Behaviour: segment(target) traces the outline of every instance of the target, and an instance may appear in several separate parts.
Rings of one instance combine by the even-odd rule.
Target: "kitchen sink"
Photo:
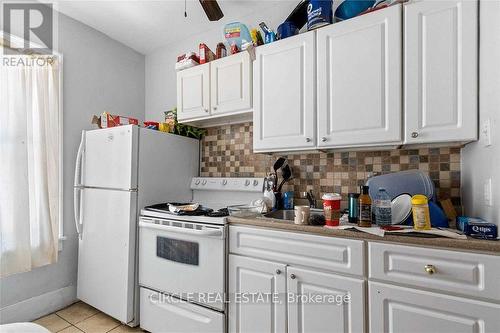
[[[264,214],[264,217],[269,218],[284,220],[293,221],[295,216],[294,210],[277,210]],[[323,210],[319,209],[311,209],[311,215],[321,215],[323,214]]]

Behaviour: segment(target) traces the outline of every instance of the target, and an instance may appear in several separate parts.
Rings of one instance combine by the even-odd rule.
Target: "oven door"
[[[226,230],[225,226],[218,226],[170,220],[141,217],[139,223],[140,231],[139,240],[139,284],[148,288],[177,296],[181,298],[219,310],[223,312],[225,301],[225,250]]]

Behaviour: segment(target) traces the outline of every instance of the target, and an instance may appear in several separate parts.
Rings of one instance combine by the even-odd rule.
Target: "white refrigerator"
[[[199,140],[141,128],[133,125],[83,131],[75,167],[74,207],[75,221],[79,239],[77,298],[118,320],[131,326],[139,325],[139,300],[137,274],[137,254],[138,214],[143,206],[164,202],[188,202],[192,200],[190,185],[191,178],[198,175],[199,167]]]

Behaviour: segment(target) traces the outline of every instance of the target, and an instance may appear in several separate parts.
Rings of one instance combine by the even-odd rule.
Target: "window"
[[[62,138],[61,89],[62,65],[60,56],[32,55],[2,55],[3,60],[0,69],[0,253],[0,272],[1,276],[27,271],[33,268],[57,262],[59,238],[62,230]]]

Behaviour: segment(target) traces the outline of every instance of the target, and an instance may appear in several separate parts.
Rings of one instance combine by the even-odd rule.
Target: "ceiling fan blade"
[[[217,21],[221,19],[224,15],[218,4],[216,0],[199,0],[199,1],[203,8],[207,16],[210,21]]]

